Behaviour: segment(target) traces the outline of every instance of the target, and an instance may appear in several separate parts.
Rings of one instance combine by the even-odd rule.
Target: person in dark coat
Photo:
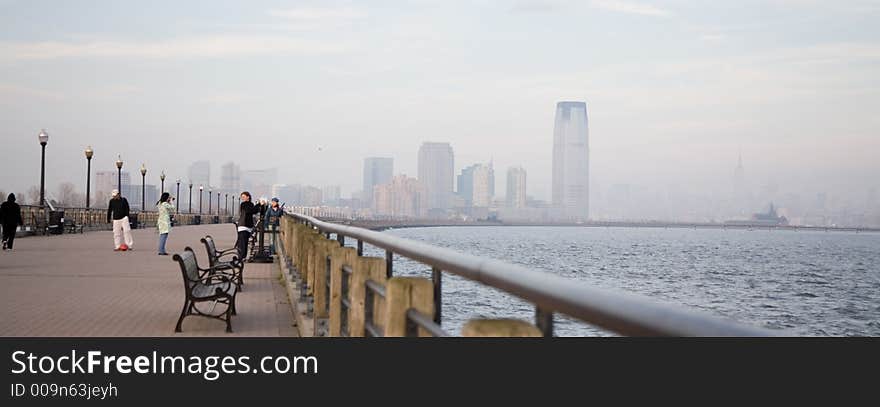
[[[255,224],[254,215],[261,214],[265,209],[265,204],[261,202],[255,205],[251,200],[251,194],[247,191],[240,193],[241,202],[239,210],[239,217],[237,225],[237,229],[238,233],[236,245],[240,259],[244,260],[247,253],[247,245],[254,230]]]
[[[23,219],[22,219],[20,206],[16,202],[16,198],[14,194],[10,193],[6,201],[0,204],[0,223],[2,223],[2,250],[12,250],[15,237],[18,226],[23,226]]]

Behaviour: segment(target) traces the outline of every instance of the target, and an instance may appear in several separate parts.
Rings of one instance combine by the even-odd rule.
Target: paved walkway
[[[184,299],[183,283],[179,266],[171,257],[156,255],[157,235],[155,228],[132,231],[135,251],[114,253],[112,232],[101,231],[45,237],[16,238],[14,252],[0,252],[0,336],[135,336],[140,337],[171,336],[298,336],[277,265],[248,263],[245,268],[245,288],[237,297],[237,315],[232,318],[233,334],[225,334],[225,322],[192,316],[184,320],[182,333],[173,333]],[[207,266],[204,246],[198,240],[206,234],[214,236],[220,248],[231,247],[236,239],[232,224],[216,225],[184,226],[173,229],[167,245],[168,253],[181,252],[187,245],[194,248],[201,266]]]

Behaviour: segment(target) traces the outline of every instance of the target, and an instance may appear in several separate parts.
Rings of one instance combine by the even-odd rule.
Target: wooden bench
[[[232,333],[231,316],[236,314],[235,303],[237,288],[232,276],[228,274],[217,272],[211,269],[203,269],[199,268],[195,254],[191,247],[186,247],[182,254],[175,254],[172,258],[180,264],[185,292],[185,301],[174,332],[182,332],[181,325],[185,317],[192,315],[197,315],[221,320],[226,322],[226,332]],[[207,311],[199,309],[196,304],[206,302],[212,303],[211,309]],[[224,309],[220,312],[214,313],[217,304],[224,304]]]
[[[207,235],[199,240],[204,244],[209,261],[209,267],[214,270],[219,271],[231,272],[239,292],[243,286],[243,275],[244,263],[237,255],[237,247],[220,250],[217,249],[215,242],[211,235]],[[233,256],[227,260],[224,260],[223,257]]]

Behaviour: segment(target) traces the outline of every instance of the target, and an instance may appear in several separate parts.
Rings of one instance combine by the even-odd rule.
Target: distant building
[[[118,189],[118,170],[111,171],[98,171],[95,173],[94,190],[94,195],[92,199],[93,207],[100,207],[104,205],[101,202],[110,200],[112,190]],[[130,185],[130,174],[126,171],[122,171],[122,188],[119,192],[131,202],[129,195]]]
[[[272,186],[271,197],[278,197],[281,202],[286,204],[286,206],[301,206],[303,201],[302,196],[302,185],[296,185],[276,184]]]
[[[155,205],[159,198],[158,191],[158,187],[155,185],[147,184],[143,186],[144,190],[142,191],[142,185],[131,185],[129,189],[129,193],[126,197],[132,210],[140,211],[142,210],[151,211],[155,210]],[[143,192],[145,193],[145,208],[141,208],[142,201],[141,196]]]
[[[506,207],[519,209],[526,207],[527,198],[526,191],[526,171],[521,167],[510,167],[507,172]]]
[[[425,142],[420,146],[418,160],[418,180],[426,188],[429,210],[444,210],[451,207],[454,184],[454,154],[451,145],[447,143]]]
[[[302,201],[301,206],[313,207],[322,205],[322,190],[319,188],[311,186],[307,186],[302,189]]]
[[[338,205],[341,197],[341,187],[338,185],[330,185],[322,187],[322,196],[323,204],[329,206],[334,206]]]
[[[489,165],[483,164],[475,164],[463,169],[461,173],[458,177],[458,194],[464,201],[464,207],[490,207],[494,194],[494,170],[491,163]]]
[[[363,180],[363,188],[365,205],[369,207],[372,206],[372,197],[375,185],[382,185],[391,182],[393,174],[393,158],[379,157],[369,157],[364,159]]]
[[[277,184],[278,173],[277,168],[270,168],[259,170],[248,170],[240,172],[241,189],[250,192],[254,198],[262,197],[271,198],[272,186]]]
[[[241,192],[241,172],[239,166],[230,161],[221,167],[221,176],[220,187],[224,192],[235,193]]]
[[[560,209],[563,216],[568,219],[575,220],[585,220],[589,218],[589,136],[587,110],[585,102],[558,102],[556,110],[554,133],[552,180],[552,202],[555,207]]]
[[[201,185],[207,188],[211,185],[210,180],[210,162],[203,160],[201,161],[197,161],[191,164],[188,170],[189,179],[194,185],[195,188]]]
[[[397,218],[415,218],[427,216],[428,197],[426,189],[422,183],[416,179],[407,177],[404,175],[399,175],[394,177],[390,183],[382,185],[375,186],[374,191],[374,197],[375,213],[380,216],[389,216]]]

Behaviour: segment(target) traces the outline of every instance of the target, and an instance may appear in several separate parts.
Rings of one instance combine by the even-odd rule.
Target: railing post
[[[363,337],[365,333],[366,281],[373,280],[382,283],[385,281],[385,264],[384,259],[373,257],[357,257],[352,266],[352,274],[349,288],[349,292],[351,307],[349,310],[349,335],[353,337]],[[374,310],[373,315],[377,317],[379,316],[375,309],[379,306],[378,301],[374,301],[373,308]],[[373,323],[382,321],[377,318]]]
[[[393,275],[393,252],[389,250],[386,250],[386,278],[390,279]]]
[[[434,301],[434,322],[441,325],[442,315],[442,272],[438,267],[433,267],[432,270],[433,297]]]
[[[384,337],[406,337],[408,320],[406,315],[408,310],[412,308],[428,316],[434,316],[433,286],[431,280],[417,277],[393,277],[388,280],[385,286],[386,298],[384,332]],[[418,328],[418,337],[432,336],[422,328]]]
[[[553,325],[554,315],[553,311],[543,309],[540,307],[536,307],[535,316],[535,324],[539,329],[544,337],[553,337],[554,323]]]
[[[342,318],[343,281],[346,277],[342,270],[343,265],[352,266],[357,258],[355,250],[351,248],[337,247],[330,250],[330,282],[329,286],[330,290],[329,301],[329,317],[328,336],[341,336],[343,323]],[[349,282],[348,287],[352,287]]]

